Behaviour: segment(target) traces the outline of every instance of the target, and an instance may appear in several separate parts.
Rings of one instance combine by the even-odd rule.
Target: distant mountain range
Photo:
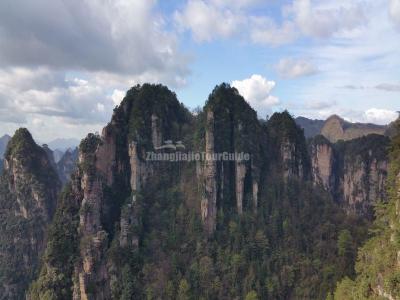
[[[295,118],[297,125],[304,129],[305,138],[311,138],[320,134],[327,138],[331,142],[336,142],[343,139],[345,141],[350,140],[371,134],[390,135],[391,128],[394,123],[387,125],[379,125],[368,123],[351,123],[336,115],[331,115],[327,120],[315,120],[302,117]]]
[[[78,146],[80,142],[78,139],[70,138],[67,139],[63,138],[59,138],[47,143],[48,147],[54,151],[57,150],[64,152],[68,149],[74,149]]]
[[[304,133],[306,138],[311,138],[319,134],[320,134],[321,130],[324,125],[325,121],[316,119],[309,119],[305,117],[300,116],[295,119],[297,125],[304,129]]]

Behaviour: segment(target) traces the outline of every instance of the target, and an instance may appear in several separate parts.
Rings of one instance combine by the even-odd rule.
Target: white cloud
[[[316,1],[306,0],[295,0],[291,8],[287,10],[292,14],[295,21],[304,35],[317,38],[327,38],[337,33],[352,30],[366,23],[366,19],[361,4],[351,4],[341,1],[329,2],[329,1],[318,3]]]
[[[113,102],[115,105],[119,105],[125,96],[126,94],[127,93],[121,90],[115,89],[114,88],[113,94],[112,92],[111,98]]]
[[[105,105],[101,103],[97,103],[97,110],[100,112],[104,112],[105,110]]]
[[[252,26],[251,24],[250,34],[252,42],[259,44],[269,45],[274,46],[278,46],[290,43],[294,41],[298,37],[298,33],[296,27],[294,23],[290,21],[285,21],[280,27],[271,19],[267,17],[252,17],[251,20]]]
[[[10,130],[22,125],[38,129],[38,119],[44,120],[39,134],[42,140],[47,140],[47,135],[63,134],[73,137],[81,137],[109,120],[114,106],[120,103],[122,91],[134,85],[146,82],[166,84],[173,87],[179,87],[186,84],[186,78],[190,73],[188,69],[189,58],[180,50],[178,35],[170,30],[165,18],[157,9],[155,0],[122,0],[108,1],[86,0],[39,0],[35,1],[0,1],[0,83],[0,130]],[[55,126],[58,130],[52,131]]]
[[[274,106],[280,103],[277,97],[271,95],[271,91],[272,91],[276,84],[274,81],[270,81],[260,75],[254,74],[249,78],[242,80],[237,80],[233,81],[231,85],[236,88],[239,92],[252,107],[261,112],[264,112]]]
[[[382,124],[387,124],[397,119],[398,117],[398,113],[394,111],[383,109],[371,108],[366,111],[365,112],[365,121],[369,123]]]
[[[163,17],[155,9],[156,0],[117,0],[113,1],[77,0],[64,1],[60,0],[39,0],[34,2],[25,0],[22,6],[19,1],[0,1],[0,42],[2,46],[0,50],[0,67],[47,67],[53,69],[74,71],[105,72],[120,74],[127,76],[139,76],[150,73],[160,79],[171,78],[171,84],[176,77],[185,77],[188,73],[186,56],[180,52],[177,38],[174,33],[168,31]]]
[[[276,69],[279,75],[284,78],[294,78],[311,75],[316,73],[317,69],[313,64],[308,61],[304,60],[297,60],[290,58],[285,58],[280,60],[276,66]]]
[[[200,42],[208,42],[218,37],[226,38],[231,36],[237,32],[240,24],[244,21],[241,15],[235,13],[227,8],[217,6],[205,1],[199,0],[189,0],[183,11],[181,12],[176,11],[174,18],[178,26],[182,30],[190,30],[195,41]]]
[[[106,96],[109,86],[98,84],[93,78],[87,79],[76,78],[70,79],[61,76],[62,73],[56,72],[43,68],[33,70],[26,68],[10,68],[7,73],[5,70],[0,71],[0,105],[5,115],[21,116],[15,119],[15,123],[20,123],[22,119],[37,119],[41,116],[56,116],[62,118],[66,121],[93,124],[108,121],[113,105],[111,98]]]
[[[395,24],[400,30],[400,0],[390,0],[389,8],[389,12],[390,16]]]
[[[331,1],[294,0],[292,4],[281,7],[282,12],[281,21],[277,23],[276,19],[265,14],[255,13],[251,6],[261,5],[262,1],[254,0],[229,1],[225,0],[189,0],[181,11],[175,11],[175,20],[181,30],[190,31],[195,41],[200,42],[208,42],[218,38],[228,38],[233,37],[248,40],[254,43],[274,46],[278,46],[290,43],[303,36],[321,39],[339,35],[348,35],[364,25],[367,21],[361,3],[351,3],[345,0]],[[264,1],[265,8],[269,8],[273,4],[266,5]]]

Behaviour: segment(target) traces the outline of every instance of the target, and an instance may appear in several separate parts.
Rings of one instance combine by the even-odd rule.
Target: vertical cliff
[[[57,211],[52,224],[40,274],[30,288],[29,299],[176,299],[180,298],[229,299],[243,299],[256,293],[262,299],[324,299],[328,290],[334,287],[338,278],[349,273],[353,261],[345,261],[337,255],[336,241],[342,229],[354,236],[349,253],[354,257],[354,250],[363,238],[367,228],[360,220],[345,215],[325,190],[315,187],[311,178],[327,184],[329,168],[336,169],[336,159],[331,167],[330,160],[323,156],[330,151],[322,148],[314,149],[318,156],[313,162],[309,157],[304,135],[288,112],[274,114],[268,121],[258,120],[256,113],[236,90],[225,84],[215,87],[203,110],[193,116],[176,100],[176,95],[163,86],[146,84],[129,90],[121,104],[115,109],[111,120],[99,135],[89,134],[79,146],[79,161],[59,200]],[[192,152],[205,154],[205,160],[174,162],[175,154],[186,154]],[[166,161],[149,160],[149,152],[151,157],[165,157]],[[319,176],[312,177],[312,170],[319,169]],[[243,153],[249,156],[231,157]]]
[[[332,145],[327,139],[322,136],[318,136],[312,140],[310,147],[310,151],[312,167],[312,176],[314,184],[320,185],[330,192],[334,191],[336,179],[335,176],[335,170],[334,166],[335,162],[335,153]]]
[[[203,220],[209,233],[214,232],[216,224],[217,210],[226,211],[235,210],[238,214],[242,214],[244,210],[250,210],[257,211],[258,195],[258,188],[260,177],[262,143],[267,141],[262,139],[262,131],[256,113],[236,90],[228,85],[222,84],[213,90],[204,108],[204,135],[203,139],[205,146],[206,160],[203,164],[204,195],[201,207]],[[247,157],[228,158],[235,154],[245,154]],[[200,150],[205,149],[200,146]],[[220,155],[225,154],[225,158]]]
[[[303,131],[300,127],[298,127],[294,120],[287,111],[280,113],[276,113],[268,120],[267,125],[269,144],[269,155],[271,172],[281,176],[286,180],[294,178],[302,180],[308,180],[310,177],[310,170],[311,166],[306,143]]]
[[[377,217],[374,223],[374,229],[372,236],[358,252],[358,259],[355,270],[357,274],[354,279],[344,278],[338,285],[334,295],[334,299],[400,299],[400,253],[399,240],[400,216],[399,212],[400,194],[400,129],[397,125],[397,128],[393,128],[393,139],[388,150],[388,159],[389,163],[388,174],[387,187],[388,200],[386,204],[377,206]],[[373,159],[370,166],[371,170],[376,168],[376,163]]]
[[[147,204],[140,202],[140,194],[147,183],[161,174],[158,170],[163,167],[163,163],[146,160],[147,151],[157,152],[164,140],[178,141],[182,139],[183,126],[189,121],[189,115],[185,108],[176,100],[176,96],[166,88],[160,85],[144,85],[134,87],[129,91],[119,107],[115,109],[111,122],[103,129],[101,137],[91,134],[80,144],[78,166],[61,200],[61,205],[50,235],[50,240],[41,276],[33,285],[30,294],[31,299],[41,299],[47,294],[76,299],[111,299],[112,294],[118,293],[118,288],[114,286],[120,279],[121,274],[117,271],[122,263],[110,254],[110,247],[116,251],[125,251],[131,255],[136,252],[140,241],[140,220],[144,217],[139,214]],[[71,243],[69,257],[54,257],[54,245]],[[63,238],[58,235],[59,225],[67,222],[71,228],[70,235]],[[60,277],[68,279],[60,283]],[[164,171],[168,173],[168,166]]]
[[[353,213],[370,218],[373,216],[373,207],[375,204],[386,200],[385,183],[387,177],[388,165],[387,151],[390,140],[386,137],[374,134],[348,141],[342,141],[332,145],[328,140],[319,135],[310,142],[310,152],[312,164],[312,172],[313,180],[316,185],[320,185],[330,192],[334,199],[343,206],[348,213]]]
[[[201,203],[201,213],[202,219],[205,225],[206,230],[211,233],[216,229],[217,205],[217,162],[212,159],[206,159],[204,166],[204,174],[199,176],[204,176],[204,194]],[[213,111],[207,111],[206,116],[205,152],[207,156],[211,156],[215,153],[214,120],[214,115]]]
[[[6,299],[23,299],[25,291],[38,270],[39,262],[46,246],[47,228],[53,217],[55,211],[58,195],[61,185],[54,168],[54,164],[49,158],[45,150],[36,144],[27,129],[18,129],[10,141],[5,154],[4,171],[0,178],[0,271],[0,295]]]

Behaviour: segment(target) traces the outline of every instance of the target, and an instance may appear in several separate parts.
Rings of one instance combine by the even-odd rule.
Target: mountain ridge
[[[371,134],[390,135],[391,124],[385,125],[379,125],[371,123],[350,122],[335,114],[328,117],[326,120],[310,119],[301,116],[296,118],[296,123],[304,130],[306,138],[312,138],[320,134],[326,137],[329,141],[334,143],[340,140],[344,140],[345,141],[354,139]]]
[[[288,112],[276,114],[265,124],[258,121],[255,112],[235,90],[226,84],[219,85],[212,92],[202,111],[196,116],[191,115],[165,86],[145,85],[130,89],[121,104],[115,109],[112,119],[103,130],[101,136],[90,134],[81,142],[78,166],[64,192],[50,232],[48,247],[40,275],[32,285],[29,294],[32,300],[41,299],[46,295],[57,297],[81,299],[116,299],[138,297],[169,298],[199,296],[226,299],[256,294],[263,298],[323,298],[345,274],[351,275],[352,260],[335,254],[338,235],[345,227],[353,237],[350,253],[364,240],[365,222],[350,213],[348,217],[334,202],[328,193],[314,184],[311,179],[311,162],[303,133]],[[209,153],[245,151],[252,154],[250,161],[152,162],[145,159],[147,151],[156,151],[165,140],[183,141],[188,150]],[[306,258],[320,259],[337,271],[325,280],[323,267],[312,265]],[[319,273],[311,283],[302,270]],[[333,236],[333,243],[320,238],[326,235]],[[325,257],[319,254],[321,249],[330,249]]]
[[[53,190],[62,183],[48,180],[57,178],[55,167],[65,187],[57,200],[57,208],[36,227],[40,232],[36,236],[47,245],[39,250],[42,264],[32,263],[35,274],[20,283],[18,299],[22,299],[24,292],[29,300],[56,299],[173,299],[208,298],[229,299],[255,297],[266,299],[323,299],[335,289],[336,283],[346,276],[353,278],[356,250],[367,237],[372,206],[381,201],[381,183],[386,180],[386,137],[371,135],[357,139],[332,143],[321,135],[309,141],[288,111],[276,113],[266,122],[258,120],[256,113],[236,90],[226,83],[214,87],[201,111],[192,115],[166,86],[146,84],[132,87],[119,106],[115,108],[111,119],[100,134],[89,134],[80,143],[78,153],[67,152],[64,160],[55,165],[51,149],[37,146],[27,130],[21,130],[22,142],[11,142],[8,158],[18,157],[22,160],[39,151],[43,159],[27,160],[37,163],[44,159],[49,169],[40,171],[43,188]],[[222,153],[247,153],[249,159],[202,159],[190,161],[148,160],[148,153],[168,155],[179,152],[204,153],[207,158]],[[35,206],[35,197],[28,197],[27,216],[36,211],[42,217],[45,205]],[[180,142],[186,150],[173,150],[162,147],[167,141]],[[0,273],[0,287],[16,280],[9,274]],[[22,188],[27,189],[32,185],[28,182],[19,182]],[[23,155],[17,155],[19,145],[24,145]],[[9,181],[1,178],[0,185],[9,186]],[[0,225],[8,219],[0,214]],[[29,179],[31,172],[19,172]],[[14,212],[6,208],[7,216]]]

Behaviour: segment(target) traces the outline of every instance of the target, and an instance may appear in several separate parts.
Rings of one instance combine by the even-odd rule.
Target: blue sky
[[[128,88],[136,83],[154,82],[166,84],[177,93],[179,100],[190,108],[202,106],[215,85],[225,81],[232,84],[257,111],[260,118],[287,108],[293,115],[324,119],[332,114],[338,114],[351,121],[385,124],[393,120],[400,105],[400,0],[359,0],[355,1],[333,0],[294,0],[288,1],[268,0],[187,0],[183,1],[127,0],[104,1],[94,0],[39,0],[34,2],[26,0],[5,0],[0,3],[0,106],[0,134],[10,133],[20,126],[28,127],[38,140],[47,141],[58,137],[83,138],[88,132],[99,131],[109,121],[113,107],[119,103]]]

